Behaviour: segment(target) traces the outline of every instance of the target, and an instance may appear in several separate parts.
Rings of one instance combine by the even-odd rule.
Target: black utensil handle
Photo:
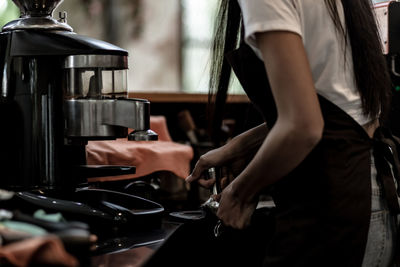
[[[77,171],[80,177],[90,178],[95,177],[115,176],[119,175],[134,174],[136,173],[136,167],[134,166],[127,166],[107,165],[81,165],[77,167]]]

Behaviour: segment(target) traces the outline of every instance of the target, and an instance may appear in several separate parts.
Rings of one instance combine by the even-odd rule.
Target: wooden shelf
[[[134,92],[130,92],[129,95],[130,98],[137,98],[146,99],[154,103],[208,103],[208,95],[206,94],[179,93],[154,93]],[[245,103],[249,102],[247,95],[229,95],[227,101],[229,103]]]

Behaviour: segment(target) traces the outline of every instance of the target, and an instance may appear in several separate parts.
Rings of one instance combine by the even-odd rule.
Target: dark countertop
[[[96,248],[89,259],[83,260],[81,265],[95,267],[100,266],[105,267],[112,266],[116,266],[120,267],[125,266],[143,266],[146,262],[166,241],[177,229],[183,225],[183,223],[171,221],[165,219],[162,223],[161,228],[141,231],[133,231],[130,233],[125,233],[118,236],[100,241],[96,242]]]

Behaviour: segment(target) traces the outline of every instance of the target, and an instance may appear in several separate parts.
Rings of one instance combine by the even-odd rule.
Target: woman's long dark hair
[[[390,102],[391,83],[386,61],[383,55],[378,28],[373,13],[370,0],[359,0],[355,1],[343,0],[342,1],[347,28],[344,28],[340,21],[336,4],[336,0],[325,0],[330,12],[332,18],[338,30],[344,38],[345,42],[349,41],[351,45],[355,79],[357,87],[360,92],[364,114],[374,118],[378,117],[382,111],[381,117],[385,118],[389,110]]]
[[[216,18],[214,34],[211,53],[211,62],[209,88],[209,114],[211,125],[209,124],[212,140],[218,147],[220,140],[219,134],[224,114],[224,108],[227,96],[227,92],[229,87],[232,69],[231,67],[224,57],[227,52],[234,50],[237,46],[240,40],[241,12],[237,0],[220,0],[220,4]]]
[[[336,0],[325,0],[332,19],[338,31],[342,36],[345,42],[350,42],[354,67],[356,85],[360,93],[364,114],[368,115],[372,118],[376,118],[380,114],[383,119],[387,115],[390,102],[391,83],[386,61],[383,55],[378,29],[372,9],[370,0],[341,0],[344,11],[346,26],[343,26],[340,20],[339,13]],[[210,100],[213,104],[214,108],[213,112],[214,114],[213,125],[214,130],[220,125],[223,115],[223,111],[229,85],[231,70],[229,65],[224,58],[224,54],[237,47],[240,38],[241,14],[237,0],[220,0],[220,7],[218,12],[214,35],[212,50],[212,61],[210,77]]]

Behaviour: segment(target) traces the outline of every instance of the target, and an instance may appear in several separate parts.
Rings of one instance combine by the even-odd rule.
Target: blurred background
[[[209,50],[213,31],[213,24],[219,0],[79,0],[64,0],[54,13],[54,17],[58,18],[58,12],[66,11],[68,15],[68,24],[72,26],[76,33],[107,41],[128,50],[129,54],[129,65],[128,84],[129,92],[202,93],[208,93]],[[19,11],[11,0],[0,0],[0,25],[2,26],[9,21],[19,17]],[[230,90],[230,94],[244,94],[240,85],[234,78]],[[374,3],[386,2],[382,0],[373,0]]]
[[[130,92],[171,92],[208,93],[209,50],[213,29],[212,25],[217,8],[218,0],[87,0],[64,0],[53,14],[54,18],[59,18],[59,12],[66,11],[68,15],[67,21],[76,33],[107,41],[128,50],[129,54],[129,63],[128,86]],[[14,19],[19,18],[19,11],[11,0],[0,0],[0,22],[1,26]],[[241,94],[242,90],[237,82],[233,82],[231,93]]]

